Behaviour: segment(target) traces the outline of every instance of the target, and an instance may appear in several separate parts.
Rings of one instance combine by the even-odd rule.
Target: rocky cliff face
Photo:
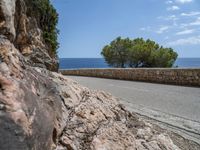
[[[50,71],[44,68],[51,69],[45,64],[46,59],[41,59],[40,64],[45,68],[38,67],[34,67],[33,63],[37,64],[37,61],[29,59],[35,55],[40,59],[44,55],[48,55],[47,51],[40,35],[42,31],[37,26],[37,21],[32,18],[28,18],[24,12],[26,7],[25,1],[21,0],[1,0],[0,54],[0,146],[0,150],[80,150],[123,150],[125,149],[136,150],[150,149],[173,150],[186,149],[199,150],[200,146],[173,133],[164,130],[140,118],[136,115],[128,111],[121,105],[117,102],[116,98],[109,94],[101,91],[93,91],[81,86],[77,83],[57,73]],[[34,47],[37,47],[46,52],[35,51]],[[33,43],[25,42],[29,36]],[[52,58],[48,58],[49,63],[53,62]],[[26,50],[22,49],[27,46]],[[57,63],[52,63],[53,66]]]
[[[58,69],[58,59],[56,54],[51,54],[51,49],[50,44],[45,41],[43,35],[44,34],[41,25],[42,20],[36,16],[34,11],[39,11],[32,6],[32,4],[35,0],[1,0],[0,3],[0,33],[5,36],[8,40],[10,40],[23,56],[26,63],[32,66],[42,67],[43,68],[47,68],[48,70],[57,71]]]

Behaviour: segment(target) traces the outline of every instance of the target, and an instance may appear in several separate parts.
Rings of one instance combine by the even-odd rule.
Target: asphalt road
[[[119,98],[123,101],[153,110],[155,110],[169,114],[170,114],[199,122],[200,122],[200,88],[188,87],[168,85],[139,82],[127,81],[107,79],[95,78],[90,77],[68,76],[81,84],[92,89],[94,89],[106,91]]]
[[[110,93],[119,99],[121,103],[125,105],[128,110],[136,113],[147,120],[156,124],[164,128],[169,129],[183,136],[200,144],[200,88],[179,86],[149,83],[119,80],[107,79],[89,77],[73,76],[66,76],[76,81],[80,84],[94,90],[102,90]]]

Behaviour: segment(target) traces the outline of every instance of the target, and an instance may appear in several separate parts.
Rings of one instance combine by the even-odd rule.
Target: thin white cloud
[[[177,3],[185,4],[186,3],[190,3],[194,1],[192,0],[176,0]]]
[[[200,25],[200,17],[198,17],[195,21],[190,23],[191,26],[195,26]]]
[[[178,26],[181,28],[185,28],[191,25],[188,24],[190,23],[182,23]]]
[[[176,35],[184,35],[194,33],[195,30],[193,29],[187,29],[176,33]]]
[[[164,3],[169,4],[173,4],[173,1],[172,0],[168,0]]]
[[[196,11],[191,11],[193,12],[185,13],[181,13],[181,16],[191,17],[192,16],[200,15],[200,12]]]
[[[173,20],[174,21],[179,20],[178,16],[177,18],[176,15],[172,15],[167,17],[164,19],[169,20]]]
[[[145,31],[146,29],[147,28],[143,27],[139,29],[142,31]]]
[[[172,15],[168,16],[160,16],[156,18],[158,19],[162,19],[163,20],[170,21],[172,21],[170,20],[175,21],[180,19],[175,15]]]
[[[141,31],[151,31],[151,27],[149,26],[145,27],[140,28]]]
[[[192,26],[200,26],[200,17],[197,17],[196,20],[194,20],[193,22],[183,23],[179,25],[181,26],[179,27],[184,28]]]
[[[160,16],[156,18],[158,19],[168,21],[170,21],[171,24],[173,21],[173,26],[177,26],[178,24],[177,25],[177,20],[181,19],[175,15],[171,15],[169,16]]]
[[[165,40],[168,40],[169,38],[169,36],[164,37]]]
[[[176,40],[176,41],[169,42],[166,44],[170,46],[174,46],[189,45],[200,45],[200,36],[194,36],[192,37],[184,38]]]
[[[175,5],[174,5],[167,8],[168,11],[173,11],[181,9],[177,6]]]
[[[156,33],[161,34],[165,32],[169,29],[169,26],[163,26],[159,28],[157,32],[156,30]]]

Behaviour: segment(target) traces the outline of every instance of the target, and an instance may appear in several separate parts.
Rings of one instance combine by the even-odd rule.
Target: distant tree
[[[154,58],[155,59],[154,62],[154,66],[157,67],[172,67],[176,60],[178,56],[179,55],[175,52],[174,52],[172,48],[166,48],[160,47],[156,52]]]
[[[106,45],[103,49],[101,53],[104,57],[106,61],[110,66],[117,67],[121,67],[123,68],[128,66],[129,67],[136,67],[134,68],[141,67],[172,67],[178,56],[176,52],[174,52],[172,48],[165,48],[161,46],[155,42],[149,39],[147,40],[142,39],[144,38],[139,38],[132,40],[128,38],[124,39],[122,39],[119,37],[113,41],[108,45]]]
[[[103,49],[101,53],[104,57],[106,62],[111,66],[115,67],[119,67],[124,68],[127,62],[128,52],[129,52],[129,48],[131,48],[132,44],[131,45],[132,41],[128,38],[124,39],[121,39],[121,37],[119,37],[117,38],[108,45],[106,45]]]

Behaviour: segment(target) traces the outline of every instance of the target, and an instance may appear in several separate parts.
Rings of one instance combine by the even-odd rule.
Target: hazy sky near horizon
[[[142,37],[146,39],[149,38],[166,47],[172,47],[177,51],[180,57],[200,57],[200,0],[51,0],[59,14],[59,22],[58,27],[60,31],[59,40],[60,46],[58,53],[60,58],[97,58],[101,57],[100,53],[103,47],[114,39],[119,36],[133,38]]]

